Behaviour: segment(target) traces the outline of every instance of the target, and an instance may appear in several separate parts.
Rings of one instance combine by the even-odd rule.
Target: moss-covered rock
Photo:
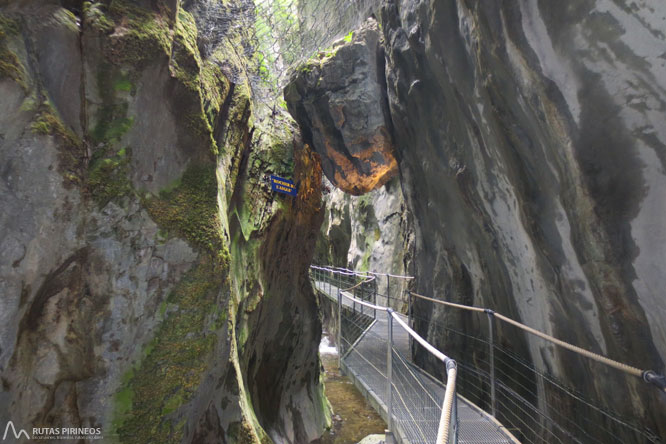
[[[135,68],[139,68],[161,54],[169,56],[172,48],[173,23],[166,8],[162,8],[157,11],[144,9],[126,0],[112,0],[106,12],[99,6],[87,8],[91,23],[102,33],[113,31],[108,37],[108,44],[105,48],[107,57],[115,63],[121,65],[128,65]]]
[[[152,218],[164,229],[173,234],[186,239],[194,247],[207,252],[220,261],[226,261],[228,254],[224,246],[220,219],[217,203],[217,183],[215,165],[193,165],[187,169],[179,181],[173,184],[173,188],[164,190],[159,196],[153,196],[145,199],[145,205]]]
[[[201,86],[199,77],[202,61],[197,46],[197,27],[191,14],[181,8],[177,13],[177,18],[174,30],[174,37],[173,41],[174,47],[171,63],[172,70],[176,78],[193,91],[198,92]]]
[[[110,63],[102,62],[97,71],[96,85],[98,93],[101,99],[101,103],[98,108],[94,126],[91,132],[91,137],[94,143],[106,143],[119,141],[129,130],[133,123],[133,117],[128,116],[128,105],[127,101],[117,96],[121,94],[131,93],[134,87],[129,75]]]
[[[93,156],[89,165],[87,186],[91,196],[98,204],[101,207],[105,206],[110,200],[127,195],[132,191],[132,188],[127,176],[128,176],[131,152],[131,148],[123,148],[116,152],[108,154],[109,149],[102,149],[97,151]]]
[[[18,21],[0,13],[0,80],[4,78],[8,78],[19,84],[24,90],[28,90],[27,78],[24,65],[16,54],[11,48],[10,39],[18,35],[20,31],[20,25]]]
[[[58,228],[27,226],[28,234],[2,226],[8,237],[22,239],[10,256],[19,263],[25,246],[37,237],[48,255],[40,261],[31,256],[25,263],[38,264],[38,276],[63,275],[50,280],[73,312],[94,301],[92,315],[82,317],[81,328],[66,338],[87,345],[85,361],[73,353],[59,358],[69,367],[53,365],[47,374],[56,376],[85,365],[86,373],[57,387],[37,380],[35,367],[19,361],[2,368],[11,385],[9,406],[27,400],[49,413],[44,425],[67,423],[75,406],[88,415],[73,425],[101,424],[109,440],[127,443],[202,442],[201,436],[231,443],[271,443],[269,436],[288,437],[292,428],[300,434],[290,442],[300,442],[303,435],[313,439],[326,421],[318,376],[316,311],[308,304],[305,323],[298,316],[310,296],[302,285],[308,249],[298,232],[318,223],[311,213],[294,230],[291,221],[299,211],[286,199],[276,200],[261,178],[270,171],[288,177],[294,168],[291,142],[293,125],[282,122],[254,131],[256,112],[246,69],[248,43],[237,29],[203,56],[195,18],[210,24],[212,17],[195,17],[181,7],[197,2],[185,2],[168,12],[159,1],[111,0],[84,3],[80,20],[56,4],[30,9],[16,1],[17,21],[0,21],[0,39],[15,56],[1,59],[13,66],[3,76],[25,81],[29,99],[22,99],[20,88],[8,83],[21,118],[30,123],[1,142],[27,147],[12,167],[25,176],[22,166],[56,145],[61,157],[59,167],[71,189],[64,193],[59,185],[50,188],[55,200],[46,220]],[[299,246],[298,267],[284,264],[277,275],[261,256],[269,232],[273,246],[289,231],[289,245]],[[281,334],[286,327],[300,340],[298,347],[263,348],[262,337]],[[259,401],[262,388],[272,386],[290,411],[270,418],[272,401]],[[256,362],[262,372],[286,362],[286,370],[262,379],[246,377],[250,362]],[[284,299],[289,302],[281,315],[287,321],[250,319],[252,313],[267,313]],[[39,165],[45,173],[42,188],[61,179],[49,167],[56,160],[50,151]],[[19,208],[38,206],[52,196],[32,191],[29,202],[12,202],[8,195],[1,198]],[[87,252],[75,276],[70,272],[68,258],[72,248]],[[47,297],[26,289],[24,303],[48,306]],[[67,405],[47,405],[71,384]],[[48,20],[49,31],[67,44],[36,30]],[[51,344],[41,330],[33,334],[41,343]],[[77,69],[68,69],[71,54],[77,54]],[[26,267],[20,264],[13,274],[27,277]],[[284,269],[300,270],[294,281]],[[239,8],[235,0],[222,6],[231,10]],[[3,163],[14,160],[4,149]]]
[[[62,121],[49,102],[44,102],[39,106],[31,126],[32,133],[43,135],[49,135],[55,137],[57,141],[59,163],[58,167],[63,177],[66,186],[79,185],[83,183],[85,175],[85,162],[86,152],[84,144],[76,134],[64,125]]]
[[[183,9],[179,9],[174,30],[173,47],[170,63],[170,68],[173,76],[179,80],[186,90],[179,97],[179,107],[183,110],[184,122],[209,148],[213,155],[218,155],[218,146],[213,134],[213,127],[230,87],[228,80],[222,75],[219,67],[210,62],[203,64],[197,45],[197,30],[195,21],[191,14]]]
[[[136,367],[125,375],[123,386],[115,396],[114,427],[120,442],[141,444],[158,442],[163,443],[181,443],[185,421],[180,411],[194,396],[208,367],[208,362],[218,337],[216,333],[225,317],[225,312],[217,309],[227,281],[227,267],[208,255],[203,255],[202,259],[182,280],[168,296],[167,304],[175,308],[167,313],[154,338],[143,353],[143,357]]]

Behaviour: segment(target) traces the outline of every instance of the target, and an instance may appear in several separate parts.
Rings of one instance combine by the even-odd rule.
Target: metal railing
[[[456,363],[427,342],[410,327],[405,317],[389,307],[377,304],[377,299],[383,297],[389,303],[389,297],[377,293],[377,279],[384,275],[389,279],[413,279],[408,276],[388,275],[384,273],[360,272],[339,268],[311,266],[312,279],[317,289],[337,301],[337,342],[339,349],[340,367],[360,380],[369,392],[373,392],[385,414],[388,429],[403,442],[414,443],[457,443],[458,430],[456,385],[457,371]],[[414,366],[409,356],[409,338],[441,364],[442,372],[447,375],[445,389],[439,392],[432,387],[440,387],[439,382],[430,379]]]
[[[382,401],[392,394],[391,406],[401,405],[400,422],[393,417],[393,427],[397,422],[405,429],[409,428],[408,410],[421,411],[411,423],[417,423],[425,418],[432,422],[432,412],[426,413],[435,400],[440,414],[442,399],[408,395],[410,390],[420,393],[427,392],[429,380],[411,376],[423,368],[429,374],[448,378],[450,372],[443,369],[440,361],[411,334],[407,334],[409,345],[400,351],[395,346],[394,320],[399,326],[398,331],[419,332],[435,342],[434,349],[445,348],[456,363],[456,392],[493,416],[519,441],[525,443],[661,443],[660,437],[653,431],[637,424],[635,419],[640,413],[631,410],[630,405],[621,395],[612,402],[595,396],[597,392],[623,392],[649,391],[653,386],[666,393],[666,379],[654,371],[641,369],[619,362],[548,335],[489,309],[448,302],[406,291],[404,298],[394,294],[385,298],[377,294],[378,283],[387,273],[362,272],[330,267],[312,267],[313,281],[328,282],[328,290],[333,292],[339,305],[339,325],[345,324],[338,339],[343,360],[371,361],[368,351],[360,349],[370,336],[374,342],[394,342],[391,355],[391,376],[386,363],[375,372],[394,381],[392,393],[382,394]],[[598,387],[571,388],[572,382],[563,383],[544,363],[534,363],[533,352],[554,354],[554,347],[561,347],[574,374],[580,371],[593,372]],[[380,336],[375,326],[382,320],[377,314],[378,300],[385,300],[387,305],[406,307],[407,319],[384,307],[384,311],[391,320]],[[433,442],[434,436],[413,429],[410,436],[422,436],[421,442]],[[544,340],[543,344],[529,348],[525,335]],[[636,383],[626,390],[627,381],[622,375],[639,379],[649,384]],[[399,397],[395,388],[396,380],[403,380]],[[394,276],[400,279],[413,279],[408,276]]]
[[[431,298],[408,291],[408,323],[423,329],[436,329],[453,351],[463,376],[458,385],[461,394],[494,416],[522,442],[537,443],[594,443],[605,444],[634,442],[641,443],[657,443],[662,441],[655,432],[633,424],[621,415],[613,412],[599,400],[594,400],[560,381],[548,371],[538,368],[524,357],[530,355],[517,344],[498,343],[495,336],[498,329],[497,320],[502,323],[503,337],[521,338],[517,333],[507,331],[514,328],[597,363],[599,374],[607,376],[609,383],[619,379],[608,372],[617,371],[640,378],[666,392],[666,379],[652,370],[643,370],[605,357],[548,335],[489,309],[458,304]],[[414,310],[417,300],[468,313],[457,325],[467,325],[467,329],[455,329],[441,315],[433,314],[434,308]],[[428,366],[427,359],[416,359],[421,365]],[[423,316],[424,312],[432,315]]]

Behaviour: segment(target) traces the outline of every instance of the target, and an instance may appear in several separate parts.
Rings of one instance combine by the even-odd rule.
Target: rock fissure
[[[527,5],[474,4],[453,0],[422,2],[388,0],[377,6],[384,51],[377,62],[377,103],[387,98],[382,121],[391,140],[404,206],[398,211],[404,242],[397,262],[379,260],[394,213],[377,214],[387,206],[377,189],[356,200],[335,190],[326,195],[327,213],[316,253],[317,262],[363,269],[396,270],[398,261],[416,275],[413,291],[469,305],[488,307],[562,339],[639,367],[664,369],[664,311],[657,308],[653,283],[665,281],[657,266],[661,260],[663,222],[655,219],[665,187],[661,157],[651,152],[664,141],[645,142],[640,136],[646,129],[663,135],[661,118],[645,110],[662,102],[660,82],[644,84],[659,68],[648,62],[655,53],[657,41],[641,30],[646,39],[640,48],[626,36],[645,18],[641,8],[593,13],[603,2],[593,1],[565,10],[541,2]],[[355,123],[362,127],[372,113],[364,108],[362,117],[345,111],[356,106],[363,82],[329,81],[342,71],[350,78],[359,73],[341,70],[336,63],[358,68],[347,56],[368,60],[367,54],[350,51],[361,40],[356,31],[354,42],[338,49],[327,58],[306,62],[284,90],[289,109],[321,157],[324,171],[332,185],[350,194],[364,194],[362,159],[369,159],[379,143],[366,152],[356,150],[344,132]],[[502,328],[496,339],[513,354],[617,413],[660,433],[662,416],[648,407],[663,404],[658,395],[637,379],[603,369],[607,384],[599,380],[595,364]],[[446,332],[446,328],[482,336],[483,324],[458,313],[449,313],[417,300],[416,330],[462,359],[488,359],[482,350],[464,355],[473,345]],[[536,378],[521,395],[539,405],[561,396],[554,388],[537,388]],[[439,370],[424,354],[415,359],[434,373]],[[580,417],[568,404],[561,413],[566,417]],[[625,430],[624,441],[641,440]],[[377,237],[370,234],[379,223]]]
[[[2,219],[3,250],[8,250],[11,263],[0,263],[0,318],[0,363],[3,385],[0,420],[42,427],[59,424],[99,428],[123,442],[256,442],[314,440],[329,422],[318,377],[301,378],[302,360],[315,369],[317,338],[299,330],[317,331],[319,325],[303,325],[297,306],[290,305],[283,311],[284,323],[273,325],[273,333],[292,330],[304,352],[285,347],[281,372],[257,383],[247,380],[246,361],[251,354],[260,367],[270,353],[246,338],[265,327],[252,321],[253,307],[298,292],[309,298],[307,279],[277,283],[270,292],[255,292],[275,279],[272,262],[261,266],[257,249],[266,241],[267,229],[288,231],[290,225],[270,223],[279,218],[298,218],[285,202],[278,201],[260,181],[260,168],[282,174],[288,163],[278,159],[291,151],[293,125],[273,122],[252,98],[244,57],[228,41],[248,38],[238,26],[214,46],[198,38],[198,26],[212,18],[197,15],[202,1],[184,5],[118,0],[80,4],[80,21],[57,5],[41,6],[13,3],[0,6],[4,21],[5,7],[24,24],[7,38],[25,70],[25,86],[18,75],[0,76],[0,90],[8,108],[0,113],[0,156],[16,191],[2,190],[2,204],[21,224]],[[281,398],[293,408],[265,423],[257,419],[257,396],[268,386],[276,387]],[[240,220],[249,236],[238,244],[234,220]],[[305,273],[309,259],[305,253],[293,267]],[[290,401],[300,386],[307,395]],[[312,161],[298,173],[308,176]],[[232,80],[222,71],[236,71]],[[258,127],[271,137],[259,136]],[[302,227],[315,223],[305,218]]]

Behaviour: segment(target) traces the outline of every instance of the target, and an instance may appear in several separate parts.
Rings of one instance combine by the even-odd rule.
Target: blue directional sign
[[[291,180],[272,175],[270,177],[271,187],[273,191],[275,191],[293,196],[297,196],[297,188]]]

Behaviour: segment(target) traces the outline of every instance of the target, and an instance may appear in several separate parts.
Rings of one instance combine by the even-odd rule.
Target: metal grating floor
[[[401,363],[417,380],[421,387],[427,389],[429,400],[424,400],[422,395],[412,396],[407,378],[394,378],[394,392],[402,394],[397,402],[392,402],[394,409],[393,416],[398,440],[405,444],[427,444],[435,442],[439,420],[440,411],[435,405],[441,406],[445,390],[444,385],[413,365],[410,358],[408,333],[394,324],[393,333],[394,348],[407,362]],[[381,409],[380,414],[386,419],[386,378],[387,340],[387,313],[379,312],[375,321],[358,342],[355,347],[343,360],[344,369],[366,397],[375,407]],[[463,398],[457,398],[459,429],[458,442],[472,444],[513,444],[518,441],[503,430],[502,426],[491,417]],[[314,287],[337,303],[337,288],[317,281]],[[351,302],[343,297],[344,304],[351,307]]]

